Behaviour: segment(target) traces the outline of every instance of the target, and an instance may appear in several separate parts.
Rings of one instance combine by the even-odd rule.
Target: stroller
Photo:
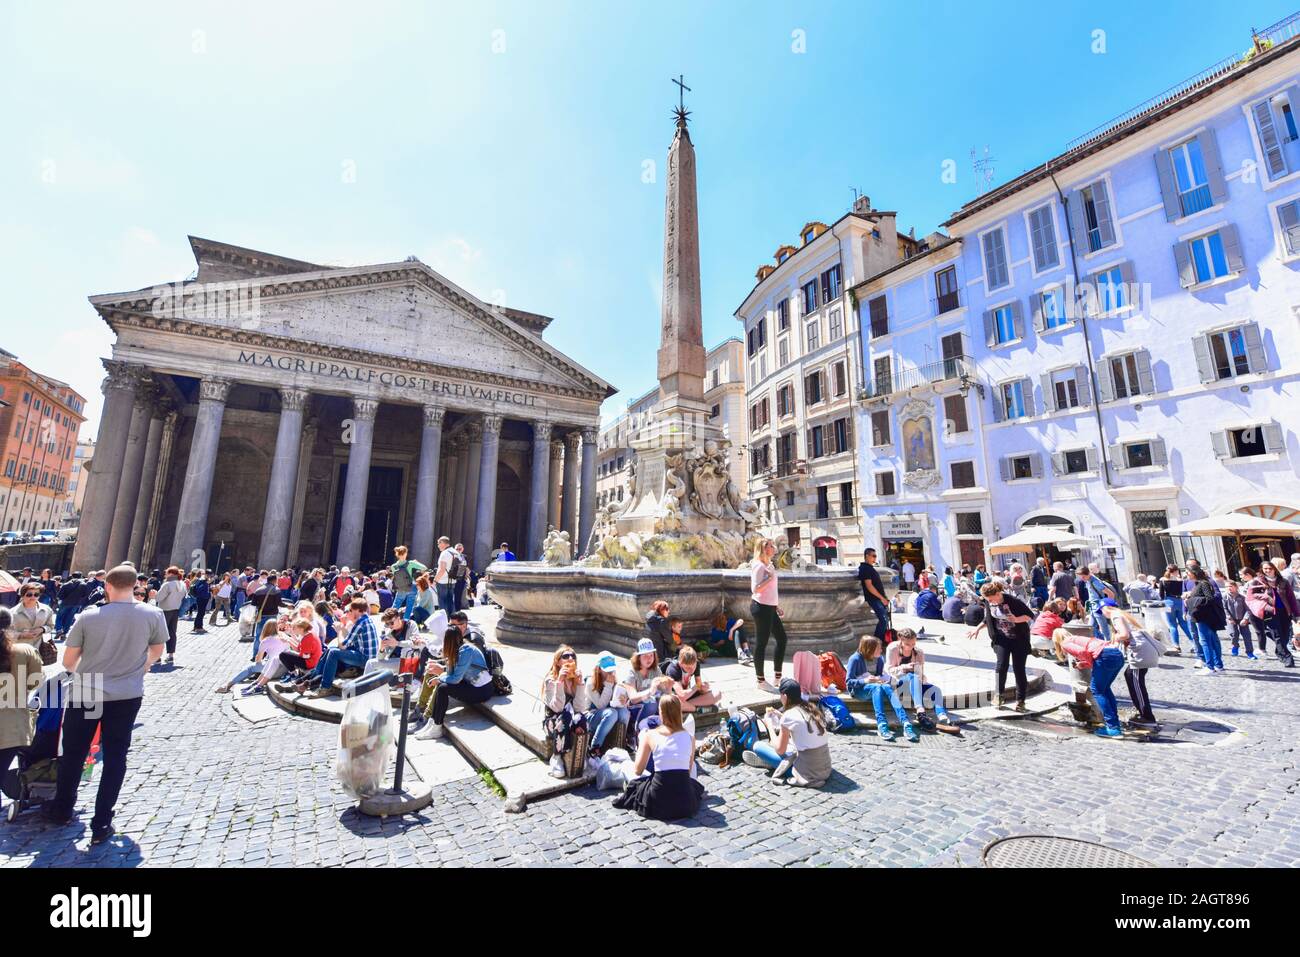
[[[7,821],[14,822],[23,810],[36,807],[53,798],[56,791],[59,750],[65,697],[71,681],[71,673],[65,672],[45,681],[36,692],[40,705],[32,743],[18,754],[17,768],[12,768],[0,783],[0,789],[11,801],[6,810]]]

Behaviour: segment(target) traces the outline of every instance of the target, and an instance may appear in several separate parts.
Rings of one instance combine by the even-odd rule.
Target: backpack
[[[392,577],[394,589],[398,592],[409,592],[413,584],[413,580],[410,570],[410,560],[397,565]]]
[[[464,577],[465,565],[464,561],[459,552],[453,552],[452,562],[449,564],[448,575],[450,579],[458,580]]]
[[[847,689],[847,673],[838,656],[832,652],[826,652],[819,655],[821,679],[821,685],[823,689],[835,689],[842,692]]]
[[[833,695],[823,695],[820,699],[820,706],[829,731],[837,733],[846,733],[855,730],[855,721],[842,699]]]
[[[805,695],[821,693],[821,667],[818,657],[811,652],[801,651],[794,654],[793,665],[793,677],[799,684],[801,689]]]
[[[744,752],[752,749],[762,735],[763,726],[758,716],[750,709],[740,707],[735,714],[727,719],[726,730],[731,745],[726,760],[728,764],[740,762]]]

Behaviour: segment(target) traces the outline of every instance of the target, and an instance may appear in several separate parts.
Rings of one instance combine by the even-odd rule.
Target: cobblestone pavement
[[[331,772],[337,726],[286,716],[251,725],[212,690],[247,661],[251,645],[237,643],[234,627],[190,638],[183,623],[177,666],[150,674],[111,844],[90,849],[88,823],[94,785],[82,787],[77,824],[61,828],[45,827],[35,811],[0,825],[0,865],[136,866],[141,865],[534,865],[545,864],[716,865],[979,865],[981,848],[996,837],[1014,833],[1050,833],[1098,841],[1162,865],[1296,865],[1300,860],[1300,779],[1295,752],[1300,672],[1262,661],[1227,658],[1227,677],[1199,677],[1188,659],[1169,659],[1148,679],[1157,712],[1175,708],[1243,730],[1232,745],[1142,743],[1033,733],[1011,721],[981,722],[959,740],[925,747],[883,746],[860,734],[833,739],[834,779],[823,791],[777,787],[756,769],[742,767],[704,774],[708,806],[692,821],[674,824],[648,822],[612,807],[612,794],[588,788],[536,803],[523,814],[506,815],[501,800],[477,778],[438,787],[433,806],[417,819],[380,821],[357,815]]]

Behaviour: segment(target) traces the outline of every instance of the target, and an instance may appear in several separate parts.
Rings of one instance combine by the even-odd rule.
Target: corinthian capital
[[[225,403],[232,383],[229,379],[218,377],[205,377],[200,380],[199,391],[200,401],[211,401]]]
[[[423,409],[424,423],[426,427],[442,427],[447,410],[444,406],[435,404],[424,404]]]
[[[134,390],[145,375],[146,370],[143,366],[115,360],[103,359],[102,362],[107,373],[101,388],[105,394],[112,389],[127,389]]]
[[[575,453],[578,451],[582,438],[579,432],[571,431],[563,435],[563,442],[568,453]]]
[[[279,390],[281,402],[282,411],[302,411],[305,407],[309,394],[307,390],[285,387]]]
[[[581,430],[581,438],[583,443],[589,445],[594,445],[597,441],[598,431],[594,428],[585,428]]]
[[[535,443],[548,444],[550,443],[552,431],[552,424],[544,422],[537,422],[533,424],[533,437]]]
[[[353,398],[353,418],[362,421],[374,421],[380,403],[373,399]]]
[[[482,427],[485,434],[499,435],[503,425],[504,420],[502,415],[488,413],[482,416]]]

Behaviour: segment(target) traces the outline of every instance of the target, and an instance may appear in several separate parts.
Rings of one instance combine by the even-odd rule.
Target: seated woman
[[[491,698],[494,692],[491,674],[481,652],[473,645],[465,641],[459,629],[452,627],[444,632],[442,652],[443,664],[430,661],[418,705],[430,721],[415,735],[423,740],[441,738],[447,709],[451,698],[467,703],[482,703]]]
[[[954,594],[944,600],[941,610],[942,617],[945,622],[959,624],[964,623],[964,612],[969,602],[959,594]]]
[[[902,726],[906,738],[913,742],[919,741],[919,735],[911,723],[894,687],[893,678],[885,672],[880,640],[873,636],[865,636],[860,640],[858,649],[850,658],[847,665],[847,690],[855,699],[872,702],[876,718],[878,736],[887,741],[893,741],[896,736],[890,728],[885,710],[885,702],[889,703]]]
[[[1032,648],[1036,650],[1047,650],[1053,648],[1053,636],[1056,630],[1064,627],[1065,622],[1064,615],[1066,608],[1066,601],[1055,597],[1045,603],[1031,625],[1030,634]]]
[[[713,619],[709,642],[710,647],[715,654],[725,655],[733,646],[737,658],[741,664],[752,663],[752,656],[743,635],[743,619],[738,618],[730,619],[723,612],[719,612]]]
[[[683,713],[697,712],[708,713],[717,710],[717,705],[721,698],[721,694],[711,689],[708,683],[704,681],[700,671],[697,651],[688,645],[682,647],[676,660],[667,664],[664,674],[673,681],[673,693],[681,700]]]
[[[403,618],[401,608],[391,607],[381,615],[381,620],[385,628],[385,634],[381,642],[381,647],[387,651],[386,657],[396,658],[401,656],[400,642],[412,642],[416,636],[417,628],[412,622]]]
[[[942,604],[938,596],[933,590],[923,589],[917,593],[915,608],[916,617],[932,620],[943,620]]]
[[[415,581],[416,586],[415,605],[411,613],[410,617],[421,631],[425,631],[425,624],[435,611],[435,593],[431,585],[427,574],[421,574]]]
[[[1065,622],[1089,620],[1090,617],[1083,603],[1076,597],[1072,597],[1065,601],[1066,608],[1061,616]]]
[[[323,647],[313,621],[300,617],[291,622],[290,633],[286,639],[289,647],[280,653],[280,662],[288,673],[290,683],[306,675],[315,669],[323,653]]]
[[[673,641],[671,629],[669,623],[669,606],[666,601],[658,600],[651,605],[651,611],[646,618],[646,631],[660,662],[665,662],[672,657],[672,647]]]
[[[617,669],[616,658],[606,651],[599,657],[587,688],[587,697],[589,709],[585,722],[590,731],[590,756],[599,757],[604,751],[604,744],[610,733],[620,724],[626,725],[630,715],[628,705],[629,694],[626,687],[618,683],[615,676]]]
[[[263,675],[267,673],[273,661],[277,667],[274,672],[279,673],[279,655],[290,646],[280,633],[281,626],[278,621],[270,620],[264,623],[257,652],[252,663],[215,690],[219,694],[229,693],[234,685],[258,675]],[[255,693],[264,689],[266,681],[261,681],[244,690],[244,694]]]
[[[924,673],[925,653],[917,645],[917,635],[912,629],[898,629],[896,641],[890,645],[886,652],[885,670],[894,680],[898,689],[904,692],[898,696],[903,703],[911,702],[916,714],[916,723],[924,730],[930,731],[935,730],[954,734],[959,732],[959,728],[951,719],[944,705],[942,692],[935,686],[925,682]],[[931,707],[935,713],[935,720],[931,720],[926,712]]]
[[[742,758],[747,765],[774,769],[771,780],[799,787],[821,787],[829,780],[832,770],[827,730],[819,707],[804,699],[799,683],[791,678],[784,678],[778,690],[781,697],[781,710],[768,708],[767,719],[773,729],[781,728],[774,747],[763,741],[756,742],[753,749],[745,751]]]
[[[576,652],[570,646],[562,645],[555,652],[550,670],[543,682],[541,697],[546,709],[543,726],[553,750],[550,771],[554,777],[565,777],[564,757],[573,745],[577,734],[586,732],[588,696],[578,665]]]
[[[630,660],[630,667],[624,674],[622,683],[628,692],[629,717],[628,722],[628,745],[634,746],[639,722],[658,713],[658,698],[664,692],[672,689],[673,680],[662,674],[654,641],[647,637],[638,641],[637,652]]]
[[[661,723],[641,736],[633,770],[636,777],[615,800],[614,807],[635,811],[644,818],[669,821],[693,816],[699,809],[705,791],[696,779],[694,736],[684,728],[680,701],[676,695],[664,694],[659,698],[658,711]],[[640,777],[653,757],[654,772],[646,777]]]

